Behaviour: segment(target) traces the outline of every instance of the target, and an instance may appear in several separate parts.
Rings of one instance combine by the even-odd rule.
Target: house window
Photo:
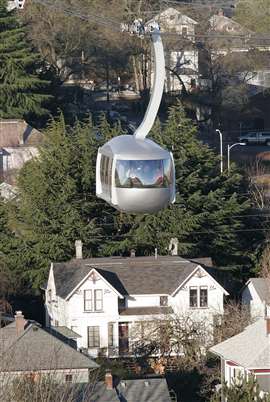
[[[84,311],[92,311],[92,290],[84,290]]]
[[[59,321],[57,320],[55,320],[55,326],[58,327],[59,325]]]
[[[197,287],[190,287],[189,294],[190,303],[190,307],[195,308],[193,307],[198,307],[198,302]]]
[[[93,291],[92,293],[92,290],[84,290],[84,311],[102,311],[103,309],[103,291],[99,289]],[[94,301],[93,298],[93,294],[94,296]]]
[[[99,326],[91,326],[89,327],[88,328],[88,348],[95,348],[95,347],[99,348],[100,346],[100,335]]]
[[[114,324],[112,323],[108,323],[108,346],[110,347],[114,346]]]
[[[66,374],[65,377],[65,382],[72,382],[72,375],[70,374]]]
[[[182,27],[182,36],[186,37],[188,33],[188,28],[186,27]]]
[[[175,15],[171,14],[169,18],[170,18],[171,21],[175,19]]]
[[[168,306],[168,296],[160,296],[160,306],[165,307],[163,306]]]
[[[50,288],[48,291],[48,303],[51,303],[52,299],[52,291]]]
[[[208,291],[207,287],[200,287],[200,307],[207,307],[208,305]]]
[[[94,307],[95,311],[102,311],[103,309],[103,291],[98,289],[94,291]]]
[[[190,307],[193,308],[199,307],[202,308],[208,307],[208,290],[206,286],[201,286],[203,287],[190,287],[189,291]]]
[[[118,302],[119,309],[124,309],[126,306],[125,298],[121,299],[119,297]]]

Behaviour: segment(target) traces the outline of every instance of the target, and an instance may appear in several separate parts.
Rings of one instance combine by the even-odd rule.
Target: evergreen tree
[[[74,256],[75,252],[74,243],[76,239],[82,240],[84,256],[96,256],[100,252],[106,239],[107,226],[103,224],[107,216],[115,212],[102,201],[96,198],[95,191],[95,167],[97,150],[100,143],[99,136],[93,126],[78,124],[72,129],[67,127],[62,116],[58,121],[53,121],[45,134],[45,142],[41,148],[39,158],[29,161],[22,170],[18,182],[19,193],[18,198],[12,207],[10,218],[13,222],[18,242],[17,254],[11,254],[9,263],[13,270],[20,272],[24,280],[37,287],[43,282],[46,277],[50,262],[68,260]],[[108,135],[114,135],[103,119],[103,132],[108,131]]]
[[[232,168],[230,174],[220,175],[219,158],[207,146],[202,144],[197,138],[196,128],[190,119],[186,117],[183,109],[180,104],[171,109],[166,123],[163,127],[156,125],[152,132],[152,137],[163,146],[173,152],[175,161],[177,198],[174,205],[155,215],[147,215],[134,217],[121,215],[120,226],[122,237],[122,241],[109,245],[109,252],[114,251],[126,252],[132,248],[136,248],[141,253],[146,254],[153,253],[154,247],[158,248],[159,253],[166,254],[170,238],[177,237],[180,244],[180,253],[190,257],[203,256],[211,256],[215,262],[222,265],[231,264],[241,264],[248,263],[250,254],[256,246],[261,235],[251,230],[259,226],[257,222],[249,220],[250,203],[247,196],[248,183],[236,168]]]
[[[53,122],[45,135],[45,143],[40,150],[39,158],[29,161],[22,170],[18,181],[19,195],[10,215],[10,220],[17,236],[8,253],[8,265],[16,275],[21,276],[22,283],[28,283],[38,287],[46,277],[50,261],[68,260],[75,255],[74,243],[77,238],[83,240],[85,256],[97,256],[129,253],[132,248],[136,249],[138,255],[152,254],[157,246],[159,254],[167,254],[169,242],[172,237],[177,237],[180,243],[179,254],[191,257],[202,256],[210,256],[219,264],[241,264],[249,262],[248,258],[259,237],[258,232],[253,232],[255,222],[250,222],[248,217],[250,206],[246,196],[246,183],[243,177],[232,167],[230,174],[219,175],[219,161],[213,151],[196,139],[196,129],[191,121],[187,119],[182,108],[178,106],[171,109],[167,123],[162,127],[157,124],[152,133],[156,141],[174,153],[176,172],[176,183],[177,195],[175,204],[154,215],[129,215],[117,212],[95,196],[95,166],[98,147],[120,131],[119,126],[112,129],[103,118],[98,132],[91,124],[78,124],[73,128],[66,127],[63,117]],[[252,232],[241,232],[250,229]]]
[[[49,112],[43,107],[50,98],[46,92],[45,87],[49,84],[39,77],[38,71],[41,67],[41,63],[37,54],[33,51],[26,38],[25,30],[18,20],[14,11],[7,11],[7,4],[6,0],[0,0],[0,118],[24,118],[43,115]]]

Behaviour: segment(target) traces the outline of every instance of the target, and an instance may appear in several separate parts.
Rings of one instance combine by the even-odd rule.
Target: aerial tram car
[[[152,140],[146,138],[154,123],[162,98],[165,76],[165,63],[163,46],[158,24],[154,23],[150,27],[154,53],[154,81],[150,101],[144,119],[133,135],[121,135],[112,139],[99,148],[96,165],[96,196],[101,198],[120,211],[127,213],[156,213],[175,201],[175,175],[174,162],[172,153],[164,149]],[[146,29],[138,22],[135,26],[135,30],[140,36]]]

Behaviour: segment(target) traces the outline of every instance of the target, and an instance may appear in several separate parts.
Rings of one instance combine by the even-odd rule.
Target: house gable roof
[[[39,131],[35,129],[28,124],[23,120],[2,119],[0,122],[0,147],[14,147],[24,145],[31,145],[35,146],[39,144],[43,141],[43,134]]]
[[[246,285],[247,286],[251,283],[253,286],[258,296],[262,302],[270,303],[270,279],[266,278],[250,278]]]
[[[16,336],[16,325],[14,321],[13,323],[0,329],[0,337],[1,341],[0,346],[0,367],[1,371],[35,371],[48,370],[71,369],[91,369],[98,368],[98,365],[91,359],[70,346],[39,326],[37,323],[30,323],[20,336]]]
[[[99,258],[76,260],[76,259],[63,263],[54,263],[53,268],[56,290],[56,294],[62,298],[67,298],[83,279],[94,269],[122,295],[164,294],[172,294],[194,271],[198,265],[198,261],[189,261],[177,256],[167,256],[156,259],[153,257],[117,258]]]
[[[103,277],[102,278],[111,289],[120,297],[122,297],[122,296],[121,292],[120,294],[116,287],[111,285],[110,281],[106,280],[106,279],[105,275],[102,275],[101,270],[98,270],[94,268],[92,268],[88,273],[81,281],[81,282],[77,284],[73,290],[66,296],[66,299],[68,299],[74,294],[76,290],[80,288],[83,283],[93,274],[95,275],[95,273],[99,276]]]
[[[173,293],[174,296],[181,288],[183,286],[187,283],[192,276],[201,271],[208,276],[211,277],[212,281],[216,284],[217,287],[221,289],[226,296],[230,295],[229,294],[218,282],[210,273],[209,270],[213,271],[213,269],[210,269],[210,270],[205,267],[204,269],[202,266],[203,265],[197,265],[194,270],[190,274],[175,290]]]
[[[99,382],[95,385],[91,399],[94,402],[112,402],[129,401],[152,402],[167,402],[171,400],[167,384],[166,379],[162,378],[153,378],[149,379],[138,379],[121,381],[114,389],[108,389],[104,382]]]
[[[182,24],[193,25],[197,25],[198,23],[193,19],[182,13],[178,10],[172,7],[169,7],[163,11],[158,14],[146,23],[147,24],[152,23],[150,22],[156,21],[161,24],[166,24],[169,20],[171,15],[172,16],[179,16],[177,22],[173,21],[173,24],[182,25]]]
[[[264,318],[259,319],[253,324],[246,327],[244,331],[239,334],[228,339],[210,348],[210,351],[227,360],[230,360],[248,369],[256,369],[254,368],[266,369],[270,369],[270,338],[266,333],[266,322]]]

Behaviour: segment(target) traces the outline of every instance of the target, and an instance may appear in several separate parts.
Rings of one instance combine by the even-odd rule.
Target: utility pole
[[[223,136],[220,130],[218,129],[216,129],[216,132],[219,134],[220,138],[220,171],[222,175],[223,172]]]

